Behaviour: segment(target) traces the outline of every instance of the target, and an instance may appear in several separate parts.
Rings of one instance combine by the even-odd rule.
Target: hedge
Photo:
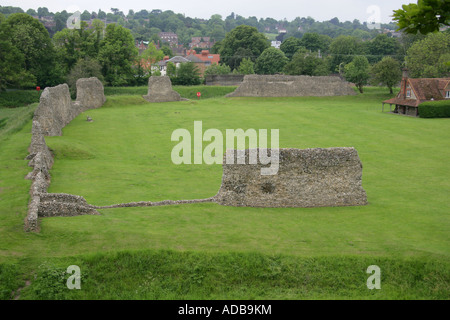
[[[419,105],[419,116],[422,118],[445,118],[450,117],[450,99],[445,100],[433,101],[423,103]]]
[[[17,90],[11,91],[0,92],[0,107],[12,108],[25,106],[37,102],[39,102],[41,91],[31,90]]]

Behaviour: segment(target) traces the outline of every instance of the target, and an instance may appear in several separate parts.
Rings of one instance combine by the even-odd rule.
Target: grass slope
[[[101,210],[102,216],[42,219],[40,234],[27,234],[22,231],[30,183],[23,178],[29,170],[24,160],[30,140],[31,122],[0,144],[0,262],[8,263],[4,275],[39,273],[36,266],[45,261],[66,265],[74,260],[87,267],[93,285],[78,295],[94,298],[102,296],[95,288],[103,274],[88,259],[105,260],[105,266],[114,261],[106,273],[126,269],[132,274],[138,270],[141,257],[157,255],[161,259],[169,253],[182,262],[186,254],[211,261],[208,273],[199,272],[208,279],[220,273],[233,280],[233,271],[225,266],[238,254],[242,270],[256,261],[278,257],[289,265],[301,266],[313,259],[304,276],[314,274],[314,265],[322,266],[319,278],[332,279],[313,282],[312,287],[303,287],[299,281],[289,292],[289,286],[278,286],[274,293],[272,282],[257,277],[252,280],[267,288],[243,289],[252,283],[223,281],[223,287],[232,286],[229,291],[208,289],[212,280],[206,280],[189,290],[160,292],[166,285],[158,282],[148,293],[135,294],[133,290],[141,281],[125,274],[110,284],[112,292],[104,295],[113,298],[272,298],[371,298],[365,285],[365,269],[371,264],[381,263],[387,280],[399,277],[399,282],[389,282],[374,298],[443,298],[448,297],[450,227],[448,202],[449,178],[448,119],[421,119],[381,113],[381,101],[389,97],[376,88],[354,97],[310,98],[213,98],[205,100],[148,105],[140,96],[110,96],[104,107],[84,113],[64,128],[62,137],[47,137],[47,142],[56,154],[50,191],[83,195],[91,204],[104,205],[124,202],[205,198],[214,195],[221,185],[221,165],[174,165],[169,156],[176,143],[169,140],[174,129],[185,128],[193,133],[193,121],[202,120],[203,128],[231,129],[280,129],[280,148],[297,148],[353,146],[357,149],[363,164],[363,185],[368,195],[369,205],[364,207],[263,209],[223,207],[215,204],[205,204],[147,208],[128,208]],[[25,291],[22,297],[37,298],[36,289],[50,277],[45,274]],[[284,284],[288,279],[303,276],[297,270],[293,274],[282,272],[274,279]],[[123,263],[114,251],[131,255],[127,266],[112,267]],[[171,272],[192,276],[179,262]],[[342,291],[333,291],[335,280],[347,284]],[[255,274],[259,274],[268,264],[255,265]],[[150,272],[159,277],[158,270],[147,264]],[[91,123],[85,121],[87,114],[95,120]],[[81,298],[62,293],[63,298]],[[344,276],[346,270],[359,275]],[[353,287],[357,283],[366,289]]]

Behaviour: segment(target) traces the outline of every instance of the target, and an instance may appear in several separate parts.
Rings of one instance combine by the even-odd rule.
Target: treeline
[[[158,32],[172,32],[177,33],[180,44],[187,46],[191,41],[191,37],[209,37],[216,42],[224,39],[226,34],[238,26],[245,25],[255,27],[259,32],[272,34],[273,40],[278,35],[278,40],[284,40],[285,33],[279,34],[280,30],[285,30],[287,35],[299,38],[305,33],[318,33],[335,38],[342,35],[350,35],[366,41],[373,38],[379,33],[364,22],[357,20],[342,22],[337,18],[321,22],[309,17],[298,17],[291,21],[270,18],[244,17],[234,13],[224,18],[217,14],[213,15],[208,19],[192,18],[169,10],[165,11],[157,10],[142,10],[138,11],[130,10],[127,14],[115,8],[111,8],[110,12],[99,10],[95,12],[90,12],[86,10],[81,13],[81,20],[88,21],[99,19],[106,23],[117,23],[131,30],[135,39],[147,41],[158,41]],[[25,12],[22,8],[14,7],[0,7],[0,12],[7,16],[14,13],[26,13],[37,18],[52,18],[55,23],[47,27],[51,35],[65,28],[67,19],[74,13],[64,11],[53,13],[41,6],[38,10],[29,9]],[[395,31],[396,24],[382,24],[380,28]]]
[[[145,51],[139,52],[135,45],[135,38],[131,30],[118,23],[105,24],[101,19],[93,19],[89,24],[83,20],[79,29],[63,29],[57,32],[51,37],[44,25],[28,13],[11,13],[6,17],[0,13],[0,89],[11,88],[29,88],[35,86],[45,87],[67,82],[73,91],[78,78],[96,76],[108,86],[123,86],[146,85],[149,76],[159,74],[158,68],[151,68],[166,55],[171,55],[170,48],[166,47],[159,49],[152,41]],[[208,68],[205,74],[250,73],[267,74],[281,73],[300,75],[324,75],[339,73],[356,84],[359,80],[349,76],[355,69],[374,70],[371,66],[381,62],[386,57],[394,61],[397,77],[401,65],[406,62],[412,77],[441,77],[449,75],[450,30],[424,35],[403,35],[399,39],[378,33],[372,40],[366,40],[350,35],[343,35],[333,38],[327,35],[311,32],[304,33],[301,38],[291,37],[284,39],[279,50],[271,47],[266,35],[253,26],[240,25],[225,34],[224,39],[215,43],[213,50],[221,55],[221,65]],[[192,63],[183,63],[178,69],[169,64],[166,69],[174,84],[185,85],[196,85],[201,83],[199,72]],[[152,12],[153,15],[164,16],[165,12]],[[393,68],[392,62],[382,69]],[[48,14],[41,10],[40,14]]]

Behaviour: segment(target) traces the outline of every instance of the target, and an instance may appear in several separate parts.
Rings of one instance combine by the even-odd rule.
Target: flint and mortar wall
[[[321,149],[279,149],[279,168],[277,174],[265,176],[261,175],[261,169],[270,166],[260,164],[259,159],[257,164],[249,164],[249,150],[245,151],[245,164],[226,164],[226,154],[224,158],[222,184],[218,193],[215,197],[215,202],[227,206],[262,207],[293,207],[358,206],[367,204],[367,198],[366,193],[362,187],[362,165],[357,152],[354,148],[337,148]],[[238,155],[235,151],[235,160]]]
[[[77,101],[72,102],[67,84],[46,88],[41,95],[40,102],[33,119],[31,143],[29,147],[28,165],[34,169],[24,178],[32,180],[30,191],[31,198],[25,223],[25,230],[36,232],[40,230],[38,217],[51,216],[71,216],[83,214],[99,214],[86,201],[83,197],[63,194],[48,194],[47,190],[50,184],[50,170],[53,164],[53,157],[45,141],[45,136],[61,135],[64,127],[80,113],[87,109],[98,108],[106,101],[103,90],[103,86],[97,78],[89,78],[77,80]]]
[[[180,94],[172,89],[172,84],[170,78],[167,76],[150,76],[148,84],[148,94],[142,97],[147,101],[154,103],[162,102],[181,101],[186,99],[181,98]]]
[[[265,75],[246,75],[242,84],[233,92],[227,95],[227,97],[288,97],[311,96],[327,96],[356,95],[355,91],[351,88],[349,83],[335,76],[318,76],[314,77],[308,76]]]

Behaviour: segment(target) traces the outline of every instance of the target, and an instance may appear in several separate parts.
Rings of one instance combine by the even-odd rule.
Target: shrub
[[[0,92],[0,107],[5,107],[12,108],[25,106],[34,103],[39,102],[40,95],[42,91],[41,92],[34,90],[18,90],[14,91]]]
[[[450,100],[442,100],[438,101],[426,102],[419,105],[419,116],[422,118],[445,118],[450,117]]]

